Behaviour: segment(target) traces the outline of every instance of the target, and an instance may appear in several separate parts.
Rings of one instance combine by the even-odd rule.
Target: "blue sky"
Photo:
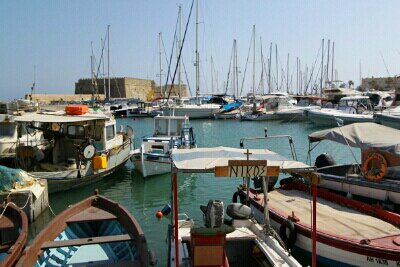
[[[37,93],[74,93],[74,82],[83,77],[90,77],[90,57],[92,40],[96,59],[100,58],[100,40],[105,36],[107,25],[111,25],[110,51],[111,55],[111,75],[154,79],[158,84],[158,33],[162,32],[168,59],[170,54],[178,9],[178,4],[182,4],[185,25],[191,1],[98,1],[24,1],[20,0],[10,1],[1,0],[0,5],[0,99],[11,99],[21,97],[28,92],[33,80],[33,69],[36,64]],[[352,80],[359,84],[359,64],[361,60],[362,76],[386,76],[387,72],[382,57],[386,62],[390,75],[400,74],[400,39],[397,14],[400,9],[400,1],[323,1],[279,1],[199,0],[199,48],[201,60],[201,92],[211,92],[210,56],[213,56],[215,68],[214,81],[218,80],[218,87],[222,88],[227,75],[233,39],[237,40],[239,66],[241,71],[240,81],[243,77],[253,23],[256,25],[256,79],[258,84],[260,77],[260,37],[262,38],[264,54],[268,56],[269,42],[277,43],[280,63],[286,68],[286,56],[290,53],[290,72],[295,83],[295,60],[298,55],[304,65],[312,66],[323,38],[335,42],[335,67],[338,73],[338,78],[345,81]],[[189,25],[187,38],[183,50],[183,58],[190,84],[194,88],[195,17],[194,13]],[[251,88],[251,61],[245,80],[244,92]],[[164,59],[164,74],[168,68]]]

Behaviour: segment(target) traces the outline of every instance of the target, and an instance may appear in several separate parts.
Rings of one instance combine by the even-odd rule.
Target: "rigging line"
[[[101,62],[104,61],[104,53],[106,40],[107,36],[107,31],[106,34],[104,41],[102,38],[102,47],[100,60],[97,70],[97,77],[100,71]],[[104,73],[103,74],[104,76]]]
[[[165,58],[166,64],[168,65],[169,64],[168,59],[166,53],[166,51],[162,36],[161,34],[161,42],[163,47]],[[170,75],[171,80],[172,78],[171,73],[169,73]]]
[[[183,66],[186,79],[187,83],[188,91],[189,89],[190,96],[193,96],[190,85],[186,69],[185,65],[183,60],[181,61]]]
[[[179,52],[179,54],[177,62],[174,73],[173,78],[171,84],[171,86],[169,90],[167,100],[169,99],[171,92],[174,86],[174,81],[178,67],[178,64],[181,58],[182,51],[183,45],[186,39],[186,36],[189,23],[192,12],[193,7],[194,3],[194,0],[192,0],[192,2],[188,18],[186,25],[184,34],[181,46]],[[175,35],[176,33],[176,28],[175,30]],[[171,55],[172,57],[172,54]]]
[[[317,54],[313,65],[311,71],[309,80],[306,85],[305,91],[307,92],[308,91],[308,87],[312,79],[313,74],[317,60],[319,56],[319,54],[321,50],[321,45],[320,47]]]
[[[174,52],[175,45],[175,41],[177,37],[177,33],[179,21],[179,14],[177,17],[175,29],[173,41],[172,46],[169,63],[168,64],[167,78],[166,79],[165,88],[168,88],[168,82],[171,70],[172,59]],[[167,100],[168,100],[171,92],[173,81],[174,83],[173,78],[171,85]],[[177,61],[177,66],[180,59],[180,55],[179,53],[179,57]],[[182,49],[182,45],[181,43],[181,47]],[[175,71],[176,73],[176,68]],[[180,52],[181,54],[181,51]]]
[[[248,52],[245,68],[242,80],[241,89],[240,94],[238,95],[242,95],[243,91],[245,76],[246,76],[247,68],[249,60],[250,53],[252,45],[253,35],[253,33],[251,36],[250,43],[249,47]]]
[[[229,79],[230,77],[231,65],[233,57],[234,46],[232,46],[231,57],[230,56],[230,61],[228,69],[227,81],[226,83],[225,92],[224,92],[226,96],[228,89]]]

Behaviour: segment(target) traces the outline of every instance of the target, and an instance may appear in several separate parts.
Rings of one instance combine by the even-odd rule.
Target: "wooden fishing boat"
[[[173,169],[171,173],[173,184],[172,188],[173,200],[171,222],[168,238],[168,266],[272,266],[301,266],[289,252],[285,250],[272,230],[267,223],[259,223],[253,218],[250,207],[236,203],[232,203],[227,206],[226,213],[230,218],[224,221],[224,203],[219,200],[209,200],[207,206],[199,206],[204,215],[204,225],[191,219],[185,214],[178,213],[178,190],[177,186],[178,172],[189,173],[212,173],[216,176],[223,176],[242,177],[228,174],[228,165],[231,161],[236,162],[247,162],[245,150],[241,149],[222,147],[214,148],[194,148],[190,150],[173,149],[171,154]],[[247,155],[252,154],[252,158],[258,159],[250,163],[266,162],[268,158],[278,172],[281,165],[283,169],[302,168],[308,166],[298,162],[287,160],[282,161],[280,156],[268,150],[262,149],[253,149],[250,154],[247,149]],[[251,177],[256,176],[266,170],[266,165],[253,166],[252,170],[244,171]],[[218,171],[222,168],[227,171]]]
[[[13,266],[19,259],[27,241],[28,233],[28,219],[25,213],[20,209],[12,202],[1,204],[0,211],[0,266]]]
[[[119,204],[102,196],[96,194],[68,208],[57,216],[40,232],[26,249],[18,262],[17,266],[93,266],[148,266],[152,263],[145,236],[139,224],[126,208]]]
[[[34,113],[20,116],[15,120],[20,123],[31,123],[30,128],[39,129],[45,133],[46,139],[52,140],[51,144],[37,152],[41,155],[38,159],[33,158],[33,147],[27,146],[23,148],[28,152],[21,156],[21,163],[20,167],[34,176],[48,181],[48,189],[50,194],[53,193],[79,187],[96,182],[113,173],[124,166],[129,159],[131,150],[133,130],[129,125],[125,134],[121,130],[117,132],[115,119],[107,114],[99,111],[90,110],[84,105],[71,105],[66,107],[65,111]],[[38,127],[32,124],[37,122],[42,126]]]
[[[345,164],[337,164],[329,154],[323,154],[317,157],[315,163],[318,172],[322,179],[320,186],[366,202],[383,205],[389,209],[400,213],[400,152],[399,150],[400,142],[398,138],[400,134],[399,130],[373,123],[358,123],[315,132],[309,135],[310,149],[309,154],[313,147],[310,145],[325,140],[329,140],[344,145],[357,148],[361,150],[361,163],[359,164],[356,159]]]
[[[316,247],[318,262],[333,266],[399,266],[400,260],[400,215],[386,211],[381,208],[373,206],[332,193],[325,189],[319,189],[318,193],[316,213],[317,243]],[[310,187],[302,183],[291,180],[282,180],[280,188],[268,193],[268,200],[269,216],[272,227],[278,231],[287,245],[299,253],[311,253],[312,249],[311,202]],[[264,209],[264,194],[251,189],[248,194],[251,208],[252,208],[258,221],[262,222]],[[242,200],[247,196],[246,191],[239,188],[238,193]]]

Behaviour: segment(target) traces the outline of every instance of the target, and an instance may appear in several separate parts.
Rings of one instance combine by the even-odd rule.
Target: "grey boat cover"
[[[374,148],[386,151],[395,154],[400,155],[400,130],[377,124],[367,122],[369,123],[355,123],[341,127],[334,128],[315,132],[309,135],[309,143],[316,142],[323,140],[329,140],[343,144],[362,149]]]
[[[171,155],[173,163],[178,170],[185,172],[200,172],[209,173],[214,172],[214,168],[217,166],[228,166],[228,160],[246,160],[245,149],[226,147],[219,146],[221,147],[184,149],[172,149]],[[313,167],[297,161],[287,159],[287,158],[267,149],[248,149],[251,154],[249,158],[251,160],[267,160],[267,166],[279,166],[282,172],[289,172],[297,170],[312,169]]]

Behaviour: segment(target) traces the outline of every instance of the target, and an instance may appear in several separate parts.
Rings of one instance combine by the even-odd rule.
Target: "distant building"
[[[383,91],[391,91],[396,89],[400,89],[400,76],[397,76],[393,77],[380,77],[374,78],[376,77],[366,78],[362,78],[361,89],[363,91],[365,91],[369,89],[373,89]]]
[[[111,98],[138,98],[147,101],[157,98],[161,97],[161,91],[159,86],[152,80],[141,79],[137,78],[125,77],[115,77],[110,79],[110,92]],[[75,84],[75,94],[86,94],[99,93],[104,94],[108,97],[108,79],[105,80],[105,86],[103,79],[97,79],[96,82],[97,86],[92,85],[92,79],[79,79]],[[174,89],[171,93],[171,96],[178,96],[178,85],[174,85]],[[181,85],[182,89],[182,96],[187,96],[186,89],[186,85]]]

